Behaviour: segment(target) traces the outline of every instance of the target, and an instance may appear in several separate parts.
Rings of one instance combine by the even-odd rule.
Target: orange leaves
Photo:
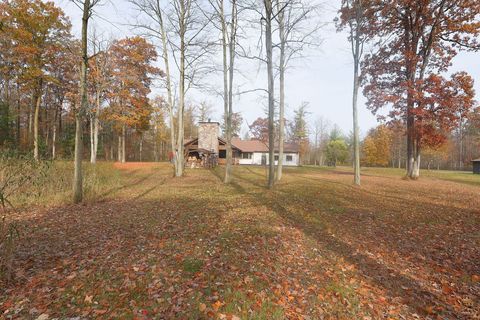
[[[212,304],[212,307],[215,312],[217,312],[220,308],[221,307],[225,304],[218,300],[216,302]]]
[[[38,77],[44,77],[45,73],[45,67],[55,60],[55,54],[59,47],[62,47],[61,42],[70,39],[70,24],[61,9],[55,6],[54,2],[46,2],[38,0],[26,1],[28,0],[20,0],[5,4],[5,11],[0,14],[3,31],[6,36],[9,43],[6,47],[11,50],[8,54],[10,62],[14,64],[16,69],[23,71],[18,74],[30,86],[35,87],[38,83]]]
[[[225,304],[225,303],[218,300],[211,304],[210,308],[204,303],[200,303],[198,309],[199,311],[203,313],[209,318],[221,319],[226,320],[239,320],[241,319],[237,316],[233,314],[229,313],[225,314],[226,313],[220,313],[219,311]]]
[[[110,100],[110,104],[106,114],[108,118],[112,119],[128,126],[143,130],[149,125],[149,121],[152,110],[148,97],[153,76],[159,74],[160,70],[152,65],[157,57],[155,47],[144,38],[137,36],[115,41],[110,48],[108,54],[111,60],[111,73],[110,85],[108,89],[108,96]]]
[[[477,22],[480,11],[480,6],[476,0],[459,1],[453,0],[438,1],[426,0],[420,6],[418,1],[380,1],[367,4],[375,13],[366,25],[376,25],[371,34],[376,39],[388,39],[388,41],[379,41],[380,45],[376,53],[367,55],[363,64],[364,93],[367,98],[369,108],[375,112],[385,108],[394,110],[390,114],[391,118],[404,121],[409,117],[410,137],[424,144],[439,146],[442,142],[442,136],[448,134],[453,124],[457,123],[456,117],[462,112],[471,110],[473,103],[472,79],[465,73],[458,74],[447,80],[440,75],[447,72],[459,50],[478,49],[477,37],[480,32],[480,26]],[[415,12],[416,19],[410,19],[410,14],[398,14],[401,12]]]

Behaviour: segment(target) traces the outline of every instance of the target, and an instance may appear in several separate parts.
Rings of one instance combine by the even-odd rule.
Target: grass
[[[472,174],[472,171],[462,171],[440,170],[421,170],[421,175],[420,179],[426,178],[457,182],[467,184],[473,185],[480,186],[480,175]],[[367,175],[384,176],[388,176],[403,177],[405,174],[405,169],[391,168],[375,168],[367,167],[362,169],[362,173]],[[340,167],[336,170],[344,172],[354,172],[348,167]],[[329,170],[328,168],[324,167],[319,170]]]
[[[51,206],[67,204],[71,202],[72,196],[73,163],[68,161],[57,161],[49,163],[43,167],[43,173],[35,183],[28,183],[21,187],[10,200],[15,208],[25,208],[31,206]],[[121,183],[120,172],[110,163],[101,162],[95,165],[86,162],[83,164],[84,184],[84,198],[86,202],[92,202],[102,200],[109,196],[115,196],[113,191],[121,187]]]
[[[183,270],[188,273],[193,274],[198,272],[201,270],[203,265],[203,261],[193,257],[188,257],[183,260]]]
[[[273,191],[265,188],[266,180],[264,167],[234,167],[234,183],[226,187],[222,182],[223,168],[187,170],[184,178],[174,179],[169,164],[97,164],[96,169],[86,164],[87,202],[82,205],[69,205],[71,164],[60,161],[51,169],[56,178],[49,177],[41,191],[45,196],[37,201],[31,201],[18,194],[14,200],[24,208],[15,217],[25,230],[14,261],[15,282],[0,288],[0,313],[7,317],[34,318],[44,314],[55,317],[162,319],[167,318],[194,319],[226,318],[239,319],[276,319],[308,317],[312,319],[413,318],[474,318],[480,306],[480,299],[473,294],[479,283],[480,211],[479,187],[476,176],[453,172],[427,172],[417,181],[403,181],[401,169],[364,168],[361,187],[352,186],[351,168],[286,168],[284,177]]]

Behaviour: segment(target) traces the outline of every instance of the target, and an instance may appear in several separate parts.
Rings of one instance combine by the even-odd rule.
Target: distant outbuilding
[[[476,174],[480,174],[480,158],[472,161],[473,167],[473,173]]]

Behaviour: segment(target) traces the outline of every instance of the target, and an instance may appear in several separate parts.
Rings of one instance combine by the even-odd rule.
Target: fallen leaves
[[[480,225],[476,217],[467,218],[456,206],[462,206],[461,195],[470,192],[461,188],[449,207],[432,191],[440,187],[420,181],[414,184],[383,177],[365,177],[365,186],[352,191],[347,183],[348,175],[307,169],[308,175],[289,173],[275,192],[267,193],[257,183],[261,176],[257,169],[240,168],[243,180],[237,177],[245,192],[225,186],[208,170],[197,170],[185,179],[172,179],[159,186],[158,182],[167,176],[168,167],[152,173],[148,167],[121,178],[131,182],[118,199],[100,203],[51,209],[25,223],[37,226],[27,236],[19,254],[16,269],[21,278],[16,286],[0,292],[0,316],[37,317],[45,315],[49,318],[79,317],[90,318],[129,318],[145,319],[157,314],[167,318],[187,318],[194,313],[212,319],[270,318],[315,319],[331,316],[348,319],[410,318],[435,317],[453,318],[459,314],[473,315],[480,302],[469,291],[480,282],[478,271],[473,268],[475,238],[464,239],[469,230]],[[431,223],[426,212],[435,212],[435,218]]]
[[[93,303],[93,296],[91,295],[86,295],[84,299],[84,302],[89,304]]]

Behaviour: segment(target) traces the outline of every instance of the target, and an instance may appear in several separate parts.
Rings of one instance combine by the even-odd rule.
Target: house
[[[472,160],[473,169],[473,173],[476,174],[480,174],[480,158],[478,159]]]
[[[185,150],[188,167],[203,166],[212,166],[215,161],[212,158],[218,159],[219,164],[226,164],[226,141],[219,136],[220,126],[219,122],[212,122],[199,122],[198,131],[198,137],[185,142]],[[237,138],[232,138],[232,143],[233,163],[237,165],[269,165],[268,145],[262,141],[256,140],[244,140]],[[295,144],[284,144],[283,165],[288,166],[297,166],[300,164],[299,153],[299,146]],[[275,147],[275,164],[278,164],[278,143]]]

